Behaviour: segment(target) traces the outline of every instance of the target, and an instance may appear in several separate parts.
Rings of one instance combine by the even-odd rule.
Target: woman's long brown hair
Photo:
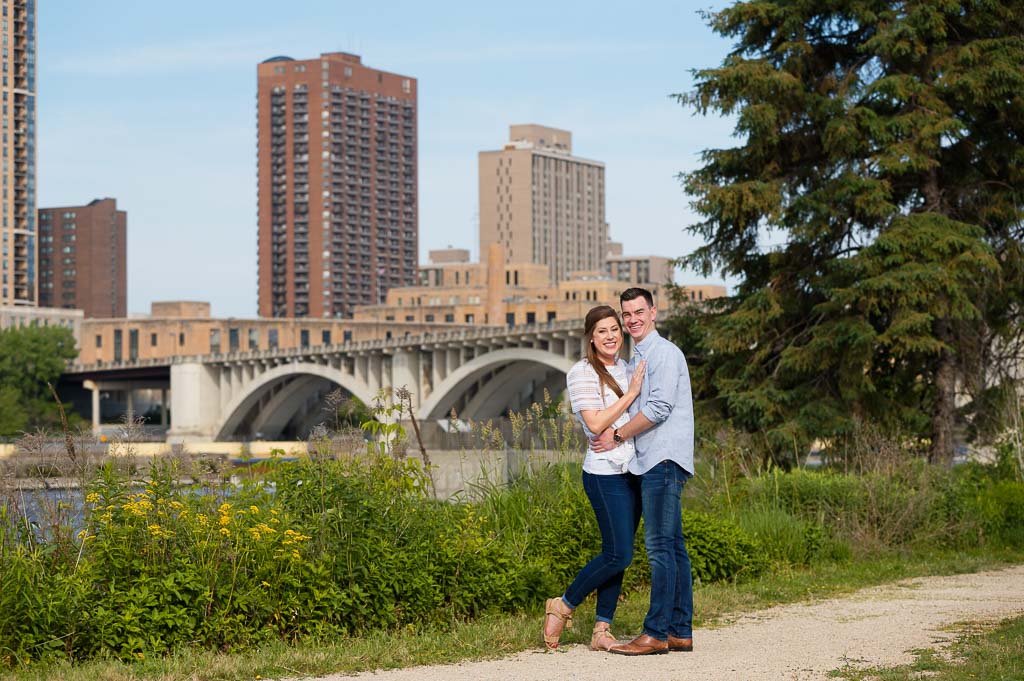
[[[592,336],[594,328],[598,322],[608,318],[614,318],[622,334],[622,326],[617,313],[612,307],[605,305],[592,308],[585,317],[585,323],[584,336],[587,342],[586,349],[586,358],[598,375],[600,383],[607,386],[619,397],[623,397],[623,391],[608,371],[606,366],[598,357]]]

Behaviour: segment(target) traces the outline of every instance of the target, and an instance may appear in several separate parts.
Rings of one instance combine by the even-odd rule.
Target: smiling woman
[[[557,649],[562,629],[571,621],[573,611],[593,590],[597,592],[596,620],[591,641],[591,650],[606,650],[616,643],[610,627],[618,602],[624,571],[632,559],[633,539],[639,519],[638,490],[626,470],[635,453],[632,441],[627,440],[611,451],[598,453],[589,447],[583,465],[583,485],[594,511],[602,535],[602,551],[583,567],[562,597],[547,599],[543,631],[544,644],[549,649]],[[587,344],[586,356],[571,369],[567,377],[568,392],[572,409],[590,437],[609,428],[621,426],[628,420],[627,409],[640,393],[644,372],[643,362],[630,377],[625,362],[618,356],[623,340],[621,325],[614,309],[608,306],[598,306],[589,311],[585,320],[584,337]]]

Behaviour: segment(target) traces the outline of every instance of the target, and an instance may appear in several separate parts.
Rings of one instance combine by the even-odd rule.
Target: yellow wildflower
[[[249,507],[249,511],[254,514],[255,514],[259,513],[259,509],[256,505],[252,505]]]
[[[230,537],[230,531],[227,527],[223,527],[221,528],[220,529],[220,533],[226,537]]]
[[[100,501],[100,497],[97,493],[93,492],[86,496],[85,500],[89,503],[96,503]]]

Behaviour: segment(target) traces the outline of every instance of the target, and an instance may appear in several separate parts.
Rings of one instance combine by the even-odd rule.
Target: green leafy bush
[[[756,540],[766,559],[773,564],[800,566],[810,565],[819,559],[835,557],[841,552],[830,539],[822,526],[816,522],[799,518],[779,509],[771,508],[744,509],[738,513],[736,524]]]

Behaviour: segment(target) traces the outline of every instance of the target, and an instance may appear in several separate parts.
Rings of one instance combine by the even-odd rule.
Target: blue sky
[[[626,254],[683,255],[700,244],[684,230],[694,219],[675,175],[698,165],[702,149],[731,145],[729,120],[696,117],[669,98],[691,87],[690,69],[719,65],[729,45],[706,27],[697,12],[708,5],[689,2],[594,3],[590,2],[521,2],[514,5],[464,2],[194,1],[159,3],[130,0],[40,0],[38,12],[38,205],[42,207],[83,204],[96,197],[113,196],[128,214],[128,311],[147,313],[152,300],[195,299],[211,301],[214,315],[247,317],[256,315],[256,63],[277,54],[306,59],[334,50],[358,53],[366,65],[419,79],[419,225],[421,262],[429,250],[451,245],[477,251],[477,151],[500,148],[512,123],[536,123],[572,130],[574,154],[606,163],[607,215],[613,239],[623,242]],[[681,272],[679,282],[699,280]]]

